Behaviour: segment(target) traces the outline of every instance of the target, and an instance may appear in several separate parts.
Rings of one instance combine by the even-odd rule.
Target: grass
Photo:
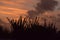
[[[46,19],[44,19],[44,25],[40,25],[39,22],[39,18],[37,16],[35,19],[25,18],[23,20],[21,15],[19,19],[18,20],[18,21],[13,20],[15,19],[9,20],[11,19],[7,18],[9,22],[11,25],[12,28],[13,26],[13,32],[9,33],[7,31],[3,32],[1,27],[0,30],[0,34],[1,36],[0,37],[6,38],[4,37],[9,38],[14,38],[21,39],[27,37],[26,40],[27,38],[31,38],[35,39],[35,38],[38,39],[42,40],[40,39],[44,40],[42,39],[49,40],[60,40],[60,31],[57,32],[57,29],[53,23],[49,23],[47,27]],[[31,36],[32,37],[30,37],[30,36]],[[34,37],[34,38],[33,38],[33,37]]]

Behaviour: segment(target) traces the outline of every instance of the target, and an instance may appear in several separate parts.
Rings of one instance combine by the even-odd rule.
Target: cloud
[[[35,4],[37,3],[37,0],[32,1],[34,0],[0,0],[0,5],[3,6],[3,5],[6,6],[17,8],[29,10],[33,9]]]
[[[20,15],[26,15],[27,10],[20,9],[16,8],[13,8],[5,6],[0,6],[0,14],[1,16],[0,17],[8,17],[6,16],[11,17],[18,17]]]
[[[0,15],[4,17],[8,16],[12,16],[10,17],[17,15],[25,15],[28,10],[34,9],[34,6],[37,2],[37,0],[0,0]]]
[[[39,13],[42,12],[48,11],[52,11],[56,8],[54,7],[59,3],[57,1],[53,0],[41,0],[41,3],[38,3],[36,9]]]
[[[32,7],[36,4],[37,0],[0,0],[0,18],[3,19],[4,19],[3,22],[5,19],[5,17],[16,18],[17,19],[20,15],[24,15],[22,16],[27,15],[27,11],[33,9],[35,7]]]
[[[53,0],[40,0],[40,2],[38,2],[36,7],[34,8],[37,10],[30,10],[28,11],[28,15],[31,16],[36,15],[34,16],[41,14],[41,13],[45,13],[47,11],[53,11],[57,5],[59,3],[57,1]],[[31,15],[32,14],[34,15]]]

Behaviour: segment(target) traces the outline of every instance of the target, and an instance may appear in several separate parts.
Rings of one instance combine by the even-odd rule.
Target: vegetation
[[[57,32],[57,29],[56,29],[54,24],[52,22],[51,24],[49,23],[47,27],[46,22],[46,18],[44,21],[44,25],[40,25],[38,21],[39,21],[39,18],[37,16],[35,19],[25,18],[23,20],[21,15],[18,21],[13,20],[15,19],[9,20],[11,19],[7,18],[11,25],[12,28],[13,26],[13,31],[10,33],[9,33],[6,31],[2,31],[2,28],[0,26],[0,38],[7,38],[16,39],[17,37],[17,40],[19,39],[19,40],[24,38],[26,39],[30,38],[28,39],[38,39],[45,40],[43,39],[48,40],[60,40],[60,31]]]

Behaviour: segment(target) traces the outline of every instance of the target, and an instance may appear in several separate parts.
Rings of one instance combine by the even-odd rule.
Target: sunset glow
[[[37,4],[39,2],[38,0],[0,0],[0,19],[4,19],[3,21],[6,21],[6,17],[8,17],[8,18],[15,18],[16,19],[19,18],[19,16],[25,16],[29,14],[27,13],[29,10],[35,10],[36,6],[37,6]],[[46,11],[46,12],[40,15],[40,13],[38,14],[39,16],[49,19],[50,17],[52,17],[51,20],[53,19],[53,17],[56,17],[57,20],[59,20],[59,18],[58,18],[58,13],[60,15],[60,0],[55,0],[58,1],[58,4],[54,10],[54,11],[49,11],[50,9],[47,9],[47,8],[50,8],[50,6],[47,6],[47,7],[45,6],[46,7],[46,10],[42,8],[41,10],[43,10]],[[34,14],[28,15],[30,16]],[[55,21],[58,23],[56,20]],[[47,12],[46,10],[48,10]],[[40,5],[43,6],[43,5]],[[41,1],[40,2],[41,2]],[[53,8],[52,8],[53,9]],[[35,15],[34,15],[35,16]]]
[[[31,0],[27,1],[29,0],[0,0],[0,18],[3,17],[3,18],[6,17],[11,17],[15,18],[21,15],[27,15],[27,13],[28,9],[32,9],[34,8],[31,6],[35,4],[37,3],[35,3]],[[32,2],[34,4],[31,5],[31,4]],[[29,2],[28,4],[26,3]],[[30,6],[28,5],[30,4]],[[36,1],[37,0],[35,0],[35,1]],[[30,3],[30,2],[31,2],[31,3]]]

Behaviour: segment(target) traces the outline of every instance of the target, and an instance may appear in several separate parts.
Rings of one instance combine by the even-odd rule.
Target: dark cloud
[[[46,11],[53,11],[58,3],[58,2],[54,0],[40,0],[40,2],[39,3],[37,3],[37,7],[34,8],[37,9],[34,11],[34,13],[32,11],[28,11],[28,14],[31,16],[30,14],[34,14],[34,15],[36,14],[37,16],[38,14],[46,12]],[[34,14],[34,13],[36,13]],[[30,13],[31,12],[31,13]]]
[[[37,15],[37,12],[33,10],[32,10],[28,11],[29,18],[30,16],[31,18]]]
[[[54,7],[59,3],[57,1],[53,0],[41,0],[41,3],[37,3],[36,11],[37,10],[39,12],[51,11],[52,11],[56,8]]]

